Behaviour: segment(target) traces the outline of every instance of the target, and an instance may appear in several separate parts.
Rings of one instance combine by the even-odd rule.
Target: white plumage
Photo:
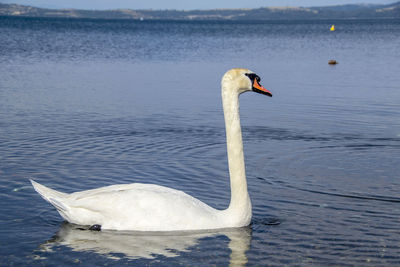
[[[247,189],[244,162],[243,148],[239,114],[239,104],[238,97],[240,93],[253,90],[271,96],[270,92],[259,84],[259,77],[249,70],[245,69],[232,69],[223,76],[221,85],[226,129],[229,170],[231,182],[231,201],[229,207],[225,210],[218,210],[211,207],[197,199],[181,191],[157,185],[136,183],[115,185],[68,194],[53,190],[31,180],[33,187],[42,197],[53,205],[64,219],[71,223],[83,225],[101,225],[102,229],[149,231],[199,230],[247,226],[251,219],[251,204]]]

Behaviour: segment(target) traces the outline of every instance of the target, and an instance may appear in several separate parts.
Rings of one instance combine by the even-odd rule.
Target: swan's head
[[[261,85],[260,82],[261,78],[251,70],[239,68],[235,68],[230,70],[226,72],[222,79],[221,85],[224,90],[236,90],[240,94],[244,92],[251,91],[262,94],[272,97],[272,93]]]

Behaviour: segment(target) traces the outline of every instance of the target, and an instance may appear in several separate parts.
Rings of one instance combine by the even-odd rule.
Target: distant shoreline
[[[348,5],[317,7],[268,7],[248,9],[223,9],[201,10],[134,10],[128,9],[106,10],[90,10],[68,9],[50,9],[12,4],[4,4],[0,3],[0,16],[44,18],[67,18],[90,19],[102,19],[142,20],[204,21],[256,21],[297,20],[322,20],[326,19],[343,20],[374,19],[400,19],[400,2],[383,5]]]
[[[117,21],[126,22],[148,23],[152,22],[189,23],[191,22],[196,23],[208,23],[247,24],[282,23],[294,23],[299,22],[297,23],[305,22],[303,23],[323,22],[330,23],[334,22],[357,21],[361,22],[366,21],[400,21],[400,18],[387,17],[367,18],[320,18],[298,19],[282,19],[244,20],[211,20],[213,19],[205,20],[176,19],[155,19],[141,20],[137,19],[117,18],[99,18],[77,17],[53,17],[31,16],[20,16],[0,15],[0,19],[2,18],[19,19],[32,19],[51,20],[56,19],[74,21],[72,20],[93,21],[102,21],[119,22]]]

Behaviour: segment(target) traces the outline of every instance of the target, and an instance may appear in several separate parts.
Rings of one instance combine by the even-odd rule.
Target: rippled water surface
[[[48,265],[71,264],[100,265],[240,265],[400,265],[400,75],[400,21],[328,21],[244,23],[198,22],[158,22],[3,18],[0,24],[0,265]],[[219,209],[227,208],[230,197],[223,118],[220,95],[220,77],[231,67],[248,67],[261,76],[263,85],[273,92],[273,98],[248,93],[241,97],[241,113],[249,191],[253,205],[253,218],[250,227],[206,232],[149,233],[104,231],[94,232],[64,222],[55,210],[31,188],[29,177],[60,191],[71,192],[119,183],[155,183],[182,190]],[[340,64],[333,66],[327,65],[329,59],[336,59]],[[337,31],[329,32],[330,24],[336,24]]]

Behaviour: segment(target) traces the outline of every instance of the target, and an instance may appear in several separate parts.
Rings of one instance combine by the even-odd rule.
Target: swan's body
[[[259,84],[259,77],[251,71],[246,69],[232,69],[223,76],[221,86],[226,130],[228,159],[231,184],[231,199],[229,207],[225,210],[217,210],[181,191],[157,185],[134,183],[108,186],[96,189],[66,194],[50,189],[31,180],[33,186],[38,193],[55,207],[63,218],[69,222],[82,225],[101,225],[101,229],[152,231],[195,230],[249,226],[252,214],[251,203],[247,189],[244,160],[242,138],[239,114],[239,95],[243,92],[251,90],[271,96],[271,93]]]

